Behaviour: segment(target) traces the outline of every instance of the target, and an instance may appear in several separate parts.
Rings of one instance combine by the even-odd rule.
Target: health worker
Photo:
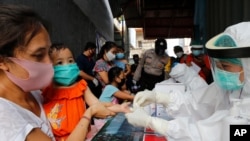
[[[166,137],[168,141],[229,141],[230,133],[230,124],[249,124],[250,114],[250,52],[250,22],[243,22],[227,27],[224,32],[217,35],[211,39],[206,44],[207,52],[209,56],[214,82],[207,86],[184,93],[182,93],[177,90],[167,93],[162,93],[155,91],[145,91],[138,93],[135,97],[133,105],[133,112],[125,115],[129,123],[135,126],[138,126],[150,128]],[[157,117],[152,117],[146,113],[143,109],[144,106],[155,102],[164,106],[168,115],[174,119],[172,120],[167,120]]]

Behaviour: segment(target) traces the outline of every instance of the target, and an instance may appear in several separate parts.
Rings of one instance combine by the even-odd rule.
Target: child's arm
[[[134,97],[134,95],[132,95],[129,93],[122,91],[118,91],[114,93],[114,95],[116,98],[126,100],[133,101]]]
[[[121,104],[115,104],[112,106],[108,107],[108,109],[116,113],[121,112],[126,113],[131,112],[130,108],[129,104],[130,106],[130,102],[125,102]]]
[[[100,102],[97,98],[91,91],[88,86],[86,90],[85,89],[84,99],[88,106],[89,105],[90,106],[99,102]]]

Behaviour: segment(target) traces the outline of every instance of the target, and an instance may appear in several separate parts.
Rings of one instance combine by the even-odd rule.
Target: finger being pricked
[[[95,104],[96,108],[96,111],[94,116],[97,118],[105,118],[116,115],[116,113],[112,111],[107,108],[109,104],[110,105],[114,105],[111,103],[112,104],[106,103],[97,103],[99,104]]]

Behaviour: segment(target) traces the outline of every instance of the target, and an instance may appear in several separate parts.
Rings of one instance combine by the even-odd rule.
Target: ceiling
[[[109,0],[110,5],[112,13],[114,17],[118,17],[123,14],[125,18],[126,26],[129,28],[143,28],[144,39],[154,39],[159,37],[170,38],[176,38],[193,37],[194,31],[194,6],[195,0]]]

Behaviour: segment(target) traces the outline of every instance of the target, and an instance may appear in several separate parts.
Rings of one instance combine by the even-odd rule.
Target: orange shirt
[[[81,118],[86,109],[85,104],[85,100],[84,102],[83,96],[87,87],[87,85],[86,81],[82,80],[70,87],[60,88],[56,88],[51,85],[44,90],[43,93],[44,99],[44,103],[43,108],[44,106],[45,113],[50,122],[52,129],[57,141],[64,141],[69,135],[73,130]]]

